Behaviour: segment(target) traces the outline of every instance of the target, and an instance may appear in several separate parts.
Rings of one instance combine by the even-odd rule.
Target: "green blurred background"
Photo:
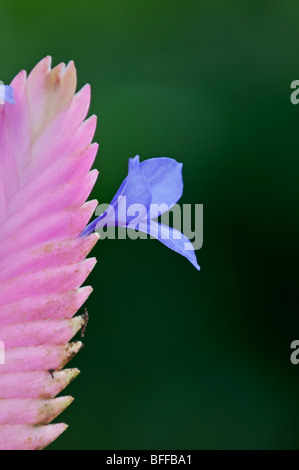
[[[78,72],[79,88],[89,81],[92,88],[91,112],[99,115],[96,139],[101,144],[96,163],[100,175],[92,196],[103,202],[109,202],[126,174],[128,158],[138,154],[143,158],[169,156],[182,162],[185,187],[182,203],[204,203],[204,246],[197,253],[201,271],[197,272],[187,261],[154,240],[107,240],[99,242],[93,253],[99,261],[88,281],[95,289],[87,304],[91,320],[85,336],[85,349],[70,363],[83,371],[66,391],[77,399],[61,418],[71,427],[48,449],[299,449],[299,368],[290,363],[290,343],[299,337],[299,321],[297,297],[299,108],[290,103],[290,83],[299,77],[299,6],[297,1],[259,0],[180,1],[176,0],[38,1],[11,0],[0,3],[1,80],[8,83],[20,69],[30,70],[45,55],[52,55],[54,65],[74,59]]]

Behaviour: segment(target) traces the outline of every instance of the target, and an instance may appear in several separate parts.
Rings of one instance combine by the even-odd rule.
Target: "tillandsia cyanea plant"
[[[90,101],[90,88],[87,84],[76,94],[76,71],[73,61],[67,65],[61,64],[51,69],[51,57],[45,57],[32,71],[27,78],[25,71],[21,71],[9,86],[0,85],[0,241],[0,341],[5,347],[5,359],[0,366],[0,449],[43,449],[66,429],[66,424],[50,424],[74,399],[69,396],[57,396],[79,373],[78,369],[64,367],[82,347],[81,341],[69,342],[85,323],[84,315],[74,316],[93,290],[90,286],[81,287],[96,263],[94,258],[85,258],[98,240],[97,226],[109,225],[129,226],[131,218],[122,216],[112,219],[110,209],[87,225],[97,205],[97,201],[86,202],[97,178],[98,172],[91,169],[99,146],[92,141],[96,125],[96,116],[86,119]],[[129,173],[111,203],[111,208],[118,208],[120,196],[126,196],[127,204],[142,203],[147,211],[152,203],[174,205],[182,194],[181,164],[169,158],[148,159],[141,164],[136,156],[129,161]],[[166,228],[151,220],[159,214],[151,213],[150,224],[144,215],[139,217],[139,230],[149,233],[174,250],[185,256],[199,269],[191,243],[184,237],[160,237]]]

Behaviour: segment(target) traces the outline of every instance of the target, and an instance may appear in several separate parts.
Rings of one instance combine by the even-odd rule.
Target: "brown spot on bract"
[[[83,328],[82,326],[81,333],[81,337],[84,337],[86,330],[89,319],[89,315],[87,310],[85,307],[84,314],[82,316],[84,321]]]

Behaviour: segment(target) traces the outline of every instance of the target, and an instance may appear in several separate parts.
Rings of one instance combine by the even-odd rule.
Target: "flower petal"
[[[135,204],[140,204],[144,206],[147,212],[149,211],[152,200],[152,194],[150,186],[141,171],[141,166],[139,160],[139,155],[134,158],[129,160],[129,166],[128,175],[126,179],[126,183],[121,185],[121,186],[111,203],[114,207],[116,214],[115,224],[119,226],[125,226],[131,222],[132,217],[127,215],[127,208]]]
[[[133,220],[136,229],[149,234],[158,239],[168,247],[185,257],[199,270],[199,268],[192,243],[180,232],[175,229],[166,226],[152,221],[172,208],[180,198],[183,192],[182,165],[173,159],[164,157],[148,159],[140,164],[138,155],[134,158],[129,160],[129,170],[128,175],[123,182],[112,200],[107,210],[98,217],[83,230],[82,236],[89,235],[94,231],[104,227],[118,226],[130,228],[130,224]],[[136,204],[136,211],[139,215],[136,217],[134,206]],[[139,210],[143,205],[144,211]],[[129,212],[135,215],[128,215]]]
[[[198,265],[197,260],[193,246],[189,239],[182,233],[175,229],[156,222],[152,220],[147,222],[148,221],[139,222],[139,230],[148,234],[155,238],[161,242],[166,246],[172,250],[180,254],[189,260],[197,270],[200,270],[200,266]]]
[[[179,200],[183,193],[182,164],[177,162],[173,159],[164,157],[148,159],[140,164],[138,155],[132,159],[129,159],[129,166],[128,175],[122,183],[112,200],[108,209],[90,224],[83,231],[82,235],[88,235],[98,228],[105,226],[126,226],[132,221],[132,216],[127,216],[127,208],[134,204],[138,204],[143,205],[153,219],[166,212]],[[164,208],[155,207],[154,205],[160,206],[164,204]],[[108,210],[113,207],[113,211]]]
[[[129,164],[128,175],[122,183],[112,200],[108,209],[85,228],[82,233],[82,237],[88,235],[98,228],[105,226],[127,226],[133,218],[132,216],[127,216],[127,207],[128,207],[134,204],[142,204],[148,213],[152,199],[151,189],[140,168],[139,156],[136,157],[129,159]]]
[[[11,86],[7,85],[4,86],[5,90],[5,102],[13,104],[15,104],[14,97],[13,88]]]
[[[168,208],[161,211],[155,210],[151,206],[151,218],[155,218],[164,213],[176,204],[176,203],[181,197],[183,193],[182,164],[173,159],[165,157],[158,158],[153,158],[146,160],[140,164],[140,171],[150,187],[152,199],[151,204],[159,205],[163,204],[168,206]]]

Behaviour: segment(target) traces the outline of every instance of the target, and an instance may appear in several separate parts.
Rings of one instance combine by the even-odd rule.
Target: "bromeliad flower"
[[[173,207],[181,197],[183,192],[182,164],[170,158],[152,158],[139,163],[139,155],[129,161],[129,170],[128,175],[121,185],[107,210],[85,228],[82,235],[87,235],[104,227],[116,226],[137,229],[142,232],[146,233],[159,240],[169,248],[184,256],[199,270],[199,268],[192,243],[179,231],[159,223],[154,220],[165,213]]]
[[[56,397],[78,373],[77,369],[62,369],[82,347],[82,342],[68,343],[85,322],[82,316],[72,318],[91,293],[91,287],[80,287],[95,265],[95,259],[86,257],[98,239],[98,234],[93,234],[83,239],[79,236],[95,209],[97,201],[85,202],[97,178],[97,170],[90,171],[97,151],[97,144],[91,144],[96,125],[95,115],[84,121],[89,107],[91,88],[87,85],[75,95],[76,83],[76,71],[72,61],[67,66],[61,64],[51,70],[51,60],[48,56],[36,66],[27,78],[24,71],[20,72],[12,82],[15,104],[5,103],[0,106],[0,337],[5,346],[5,364],[0,365],[0,449],[40,449],[46,446],[65,430],[66,424],[48,424],[71,403],[72,397]]]
[[[86,226],[97,205],[97,201],[86,202],[98,175],[96,170],[90,171],[98,148],[92,141],[96,125],[95,115],[86,120],[90,100],[90,88],[87,84],[76,95],[76,71],[72,61],[67,66],[60,64],[51,70],[51,58],[46,56],[33,70],[27,78],[24,71],[19,73],[8,88],[4,87],[4,99],[0,105],[0,340],[5,346],[5,363],[0,365],[0,449],[43,449],[66,429],[66,424],[48,424],[72,402],[72,396],[56,397],[80,371],[76,369],[62,369],[82,347],[81,341],[69,342],[85,323],[84,315],[74,316],[91,293],[91,286],[81,287],[95,265],[95,258],[85,259],[99,238],[95,230],[105,215]],[[117,209],[118,217],[114,224],[129,226],[133,219],[122,215],[120,197],[126,196],[128,204],[137,203],[144,205],[147,213],[155,203],[164,203],[170,207],[179,199],[182,193],[181,165],[170,159],[153,159],[140,163],[137,156],[130,161],[129,174],[111,203],[111,208]],[[150,217],[138,216],[139,229],[156,237],[172,249],[183,254],[198,268],[192,245],[185,237],[178,239],[176,231],[170,230],[172,236],[168,239],[160,236],[159,227],[163,234],[166,228],[153,221],[159,213],[151,210]],[[105,220],[111,222],[109,208]]]

